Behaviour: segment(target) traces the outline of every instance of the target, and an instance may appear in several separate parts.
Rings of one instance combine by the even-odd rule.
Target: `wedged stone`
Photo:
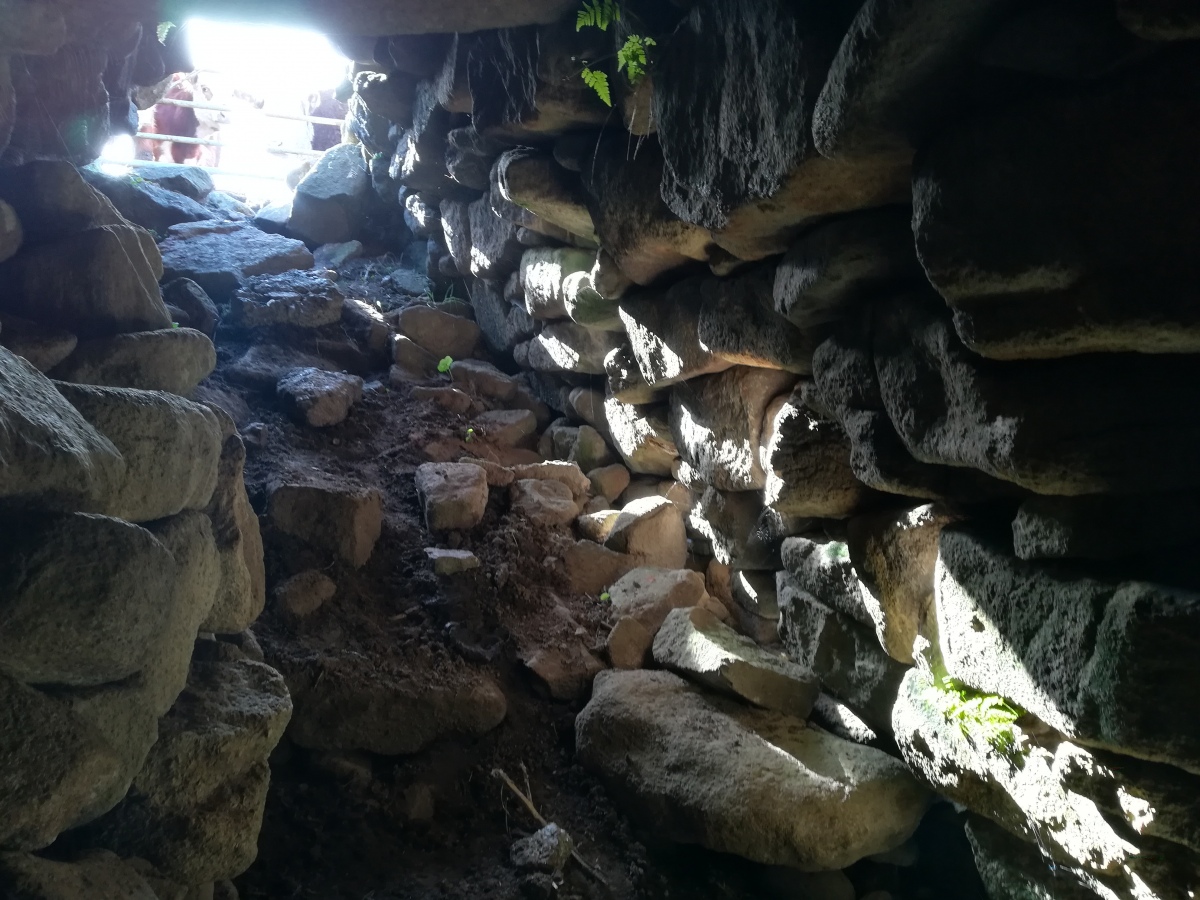
[[[722,490],[756,490],[765,487],[766,474],[760,462],[759,452],[766,409],[774,398],[790,391],[796,378],[788,372],[739,366],[720,374],[706,376],[673,386],[671,397],[671,432],[682,459],[692,467],[703,481]]]
[[[601,496],[611,502],[621,495],[630,484],[630,472],[625,466],[618,464],[612,464],[587,471],[587,476],[596,495]]]
[[[440,360],[435,355],[424,349],[406,336],[397,334],[392,336],[390,351],[391,359],[394,364],[391,376],[392,383],[397,383],[396,369],[408,375],[426,378],[434,376],[437,371]]]
[[[849,439],[838,423],[820,419],[803,402],[800,390],[786,396],[780,395],[767,407],[764,416],[759,454],[759,462],[765,474],[765,503],[783,515],[825,518],[845,518],[873,500],[873,494],[855,475],[851,465],[851,447]]]
[[[87,510],[136,522],[150,521],[175,514],[185,509],[204,509],[215,491],[222,438],[217,417],[208,408],[160,391],[84,386],[58,382],[57,389],[95,429],[111,441],[126,463],[125,471],[110,493],[89,505]]]
[[[870,0],[858,10],[834,60],[812,116],[812,129],[816,148],[826,157],[871,160],[906,166],[928,130],[944,121],[961,104],[969,84],[968,73],[975,51],[993,25],[1018,7],[1009,0],[989,0],[973,5],[967,13],[951,0]]]
[[[602,139],[587,151],[581,174],[590,198],[589,207],[600,243],[629,279],[646,286],[663,274],[695,262],[708,262],[715,249],[710,232],[702,227],[681,221],[663,201],[660,190],[663,173],[662,151],[655,140],[646,141],[632,158],[626,153],[627,138],[614,136]]]
[[[810,329],[836,319],[860,300],[889,287],[917,280],[924,277],[913,244],[910,208],[898,206],[850,214],[813,227],[792,245],[776,269],[773,291],[774,309],[801,329]]]
[[[579,271],[571,274],[563,282],[563,305],[566,315],[578,324],[606,331],[622,331],[626,328],[620,317],[619,299],[605,297],[594,287],[594,273]]]
[[[818,677],[824,689],[847,705],[878,734],[891,735],[890,715],[906,667],[887,656],[881,648],[873,630],[838,613],[809,594],[788,571],[777,573],[777,594],[780,611],[780,638],[789,658]]]
[[[23,681],[81,686],[95,685],[126,678],[140,669],[150,640],[158,634],[167,613],[176,573],[170,553],[148,531],[114,518],[78,514],[10,524],[12,531],[4,551],[4,601],[0,606],[2,668]]]
[[[214,190],[204,200],[205,205],[217,212],[220,218],[226,220],[241,220],[253,218],[255,214],[252,208],[228,193]]]
[[[884,403],[907,448],[919,460],[974,468],[1039,494],[1070,495],[1108,492],[1129,493],[1195,486],[1200,476],[1184,449],[1193,434],[1200,434],[1200,411],[1179,403],[1162,385],[1189,383],[1200,371],[1195,359],[1187,356],[1131,354],[1121,358],[1098,353],[1070,359],[1004,363],[978,358],[963,346],[937,300],[924,303],[901,301],[874,318],[875,362]],[[911,397],[929,398],[914,407]]]
[[[470,232],[470,254],[469,273],[477,278],[502,279],[519,267],[524,248],[517,238],[517,226],[497,215],[486,196],[471,203],[468,208]]]
[[[638,562],[628,555],[611,550],[590,540],[580,540],[569,546],[563,555],[563,569],[571,590],[581,594],[599,594],[625,574],[638,566]]]
[[[576,521],[576,525],[581,535],[589,540],[603,543],[607,538],[620,513],[618,509],[605,509],[589,512],[586,508]]]
[[[1193,493],[1172,492],[1168,494],[1148,494],[1128,496],[1098,495],[1078,497],[1031,497],[1021,504],[1012,525],[1014,552],[1024,560],[1070,558],[1104,560],[1154,554],[1191,544],[1200,537],[1200,497]]]
[[[856,571],[847,543],[834,540],[816,540],[801,536],[791,536],[783,541],[781,552],[783,566],[794,581],[796,587],[837,612],[865,626],[873,628],[876,620],[873,614],[876,602]]]
[[[627,554],[645,565],[677,569],[682,568],[686,562],[687,546],[683,515],[676,505],[664,497],[647,497],[626,504],[611,529],[605,543],[608,548]]]
[[[575,440],[568,454],[568,460],[574,462],[583,470],[589,471],[613,463],[614,455],[600,432],[588,425],[583,425],[578,428]]]
[[[81,384],[163,391],[188,396],[216,367],[216,350],[208,336],[193,328],[169,328],[156,331],[130,333],[80,342],[73,353],[51,371],[52,377],[58,380]]]
[[[486,509],[489,494],[486,470],[478,466],[462,463],[426,463],[418,467],[415,477],[417,491],[422,503],[427,527],[430,531],[469,529],[479,524]]]
[[[596,236],[590,212],[587,207],[586,196],[577,176],[557,164],[552,157],[525,149],[518,149],[505,152],[495,163],[495,178],[502,196],[507,200],[530,211],[545,221],[559,227],[572,234],[594,241]]]
[[[578,700],[590,693],[591,684],[596,674],[606,668],[605,664],[580,641],[566,644],[540,648],[523,654],[521,659],[525,666],[541,683],[551,698],[559,700]]]
[[[858,593],[871,619],[880,642],[886,652],[899,662],[914,663],[914,642],[918,635],[934,638],[936,631],[933,595],[939,536],[943,528],[962,517],[942,504],[928,504],[905,510],[868,514],[850,519],[847,531],[847,547],[855,576],[867,590]]]
[[[574,498],[581,503],[589,494],[592,485],[587,477],[575,462],[552,460],[534,464],[524,464],[512,466],[510,470],[517,479],[551,480],[561,482],[569,488]]]
[[[760,645],[779,643],[779,612],[776,587],[776,577],[774,572],[752,571],[739,570],[732,573],[730,580],[733,616],[739,630],[753,639]]]
[[[205,201],[214,190],[212,178],[206,170],[198,166],[182,165],[136,166],[131,167],[133,174],[145,181],[201,202]]]
[[[511,401],[517,393],[519,382],[514,378],[502,372],[493,365],[482,360],[454,360],[450,367],[451,382],[469,393],[502,401]]]
[[[17,167],[6,166],[0,173],[0,197],[10,205],[19,217],[26,242],[39,243],[100,226],[120,225],[124,222],[109,200],[89,185],[74,165],[62,159],[32,161]]]
[[[118,489],[128,465],[110,439],[91,425],[55,388],[54,384],[26,361],[0,347],[0,457],[7,462],[0,470],[0,494],[9,504],[24,505],[32,502],[43,508],[62,509],[93,508],[104,504]]]
[[[648,404],[662,401],[663,397],[657,395],[655,388],[646,383],[630,344],[626,343],[619,346],[607,355],[604,362],[608,396],[625,404]]]
[[[694,571],[651,566],[640,566],[626,570],[618,579],[611,582],[608,591],[616,621],[606,641],[609,657],[616,668],[633,669],[643,667],[649,659],[655,635],[672,610],[697,607],[708,598],[703,577]]]
[[[503,692],[489,677],[468,673],[457,673],[443,683],[422,682],[404,674],[382,673],[359,655],[338,659],[338,665],[321,678],[308,667],[284,670],[296,709],[288,735],[299,746],[316,750],[362,750],[387,756],[414,754],[443,737],[477,737],[497,727],[507,715],[507,703]]]
[[[403,202],[405,210],[405,222],[417,238],[428,238],[434,235],[441,235],[442,230],[440,210],[436,198],[418,191],[406,195]]]
[[[169,281],[179,278],[188,278],[196,282],[217,302],[226,302],[238,287],[254,276],[279,274],[294,269],[311,269],[314,258],[302,242],[276,234],[268,234],[245,222],[226,222],[189,226],[175,226],[160,245],[163,262],[164,280]]]
[[[0,672],[0,698],[3,702],[6,727],[0,730],[0,783],[4,788],[0,798],[0,844],[7,849],[37,850],[52,843],[58,834],[77,822],[81,814],[120,780],[120,759],[97,729],[70,711],[66,705]]]
[[[425,129],[420,135],[412,128],[405,130],[399,137],[389,168],[389,174],[393,180],[411,189],[435,195],[442,195],[457,184],[451,179],[446,167],[446,147],[445,132],[441,129]]]
[[[90,854],[75,862],[54,861],[29,854],[1,853],[0,858],[0,881],[17,896],[40,900],[68,900],[73,897],[90,897],[96,900],[161,900],[147,880],[140,875],[131,863],[107,853]]]
[[[123,855],[147,859],[166,877],[187,884],[231,878],[243,872],[255,859],[269,776],[266,759],[283,734],[293,711],[287,688],[279,673],[265,664],[246,659],[194,662],[184,695],[160,725],[160,735],[128,796],[117,808],[87,828],[93,841]]]
[[[218,218],[216,213],[197,200],[150,181],[138,174],[117,176],[86,168],[81,171],[88,183],[107,197],[122,216],[131,223],[155,232],[165,232],[170,226],[184,222],[210,221]]]
[[[452,179],[465,187],[475,191],[486,192],[490,187],[490,174],[493,161],[505,147],[501,144],[478,133],[472,128],[465,127],[452,129],[447,136],[446,165],[448,173]]]
[[[372,488],[331,487],[319,484],[282,483],[273,486],[269,491],[267,515],[270,522],[282,531],[336,555],[356,569],[368,562],[382,529],[383,511],[382,495]]]
[[[82,335],[99,335],[170,328],[172,322],[156,285],[163,272],[158,250],[147,232],[124,223],[91,229],[28,247],[0,267],[0,281],[6,286],[0,305],[4,312],[59,327],[67,327]]]
[[[511,353],[517,345],[536,334],[537,326],[524,307],[510,304],[503,296],[502,285],[478,279],[472,285],[470,291],[477,322],[485,343],[494,353]]]
[[[362,398],[363,380],[360,376],[327,372],[312,368],[295,369],[279,381],[276,394],[294,417],[313,427],[326,427],[339,424],[345,420],[352,406]]]
[[[526,308],[530,315],[536,319],[550,319],[566,317],[568,313],[565,305],[564,282],[572,274],[583,272],[589,273],[595,261],[595,253],[569,248],[540,248],[525,251],[521,259],[520,274]]]
[[[408,73],[398,71],[387,74],[369,71],[361,71],[354,76],[354,89],[371,113],[397,123],[411,121],[417,78]]]
[[[700,342],[715,358],[731,364],[777,369],[798,374],[810,374],[812,352],[819,342],[817,335],[799,330],[789,321],[775,311],[771,298],[774,267],[759,267],[747,274],[720,279],[705,279],[700,286],[701,304],[697,326],[697,336]]]
[[[643,382],[655,390],[699,376],[723,371],[733,365],[728,360],[717,358],[701,340],[699,333],[701,304],[700,299],[702,279],[692,278],[678,283],[667,290],[665,296],[655,293],[629,295],[622,300],[619,311]]]
[[[202,287],[189,279],[181,278],[163,284],[163,300],[170,307],[175,307],[187,314],[188,320],[186,324],[213,339],[220,316],[217,308]]]
[[[476,347],[480,334],[480,327],[469,320],[429,306],[415,305],[403,309],[397,318],[397,330],[438,359],[449,356],[456,360],[470,356]]]
[[[780,567],[780,548],[784,536],[804,528],[807,520],[784,517],[766,506],[760,492],[724,492],[706,485],[693,499],[687,522],[694,535],[698,535],[708,542],[713,557],[720,563],[745,569],[772,570]]]
[[[252,215],[251,220],[254,227],[266,233],[290,237],[287,226],[291,213],[292,205],[290,201],[270,203],[261,207]],[[312,169],[310,165],[303,164],[296,171],[296,178],[301,177]]]
[[[273,592],[273,599],[285,616],[297,621],[310,616],[335,595],[337,588],[336,582],[318,570],[307,570],[282,581]]]
[[[1001,695],[1078,742],[1150,760],[1163,761],[1200,774],[1200,734],[1194,693],[1187,687],[1186,660],[1200,628],[1200,595],[1146,582],[1100,580],[1063,566],[1018,561],[1008,548],[964,524],[942,530],[936,580],[936,601],[939,647],[949,674],[978,690]]]
[[[276,325],[289,325],[306,328],[316,328],[335,323],[341,320],[345,298],[339,288],[322,271],[306,270],[251,277],[233,293],[230,303],[231,320],[241,327],[256,327]]]
[[[435,574],[443,576],[451,576],[479,568],[482,563],[471,551],[433,548],[425,548],[426,555],[432,562]]]
[[[521,479],[514,482],[510,489],[510,493],[513,513],[527,519],[536,524],[546,526],[559,526],[568,524],[573,521],[579,512],[579,507],[569,487],[557,481]]]
[[[485,412],[472,419],[472,426],[476,434],[495,446],[508,448],[523,445],[529,446],[537,428],[536,417],[532,411],[521,409],[497,410]]]
[[[893,849],[912,835],[930,799],[898,761],[874,749],[851,744],[786,714],[748,708],[733,701],[707,697],[670,672],[602,672],[595,681],[592,700],[576,720],[576,738],[581,761],[605,780],[619,801],[651,819],[661,836],[766,863],[817,871],[841,868],[865,856]]]
[[[359,228],[370,187],[370,178],[360,149],[357,145],[343,144],[330,149],[297,185],[287,226],[289,231],[304,240],[316,244],[340,243],[352,239]]]
[[[815,676],[779,655],[762,650],[754,641],[735,632],[705,608],[676,609],[667,616],[654,639],[653,652],[655,662],[690,680],[740,698],[762,708],[777,711],[806,719],[819,692]]]
[[[0,344],[14,354],[23,358],[41,372],[46,373],[68,357],[78,345],[78,337],[74,334],[18,317],[0,314]]]
[[[994,359],[1032,359],[1104,352],[1191,353],[1200,349],[1200,320],[1189,298],[1196,268],[1186,250],[1197,238],[1190,227],[1178,228],[1161,241],[1146,232],[1151,222],[1183,220],[1198,198],[1187,160],[1199,147],[1195,136],[1175,137],[1176,123],[1192,120],[1197,114],[1195,53],[1170,54],[1158,64],[1133,68],[1101,89],[1050,95],[948,130],[932,143],[914,177],[914,228],[919,256],[930,280],[955,311],[955,326],[968,348]],[[1095,180],[1151,153],[1167,141],[1182,154],[1156,167],[1134,165],[1119,192],[1092,192]],[[1087,135],[1119,128],[1122,140],[1096,143]],[[982,204],[994,211],[984,222],[970,214]],[[1016,181],[999,176],[1001,165],[1022,175]],[[1027,141],[1036,139],[1040,148],[1032,153]]]
[[[543,328],[530,342],[529,353],[529,366],[537,371],[554,373],[561,372],[598,375],[604,373],[604,360],[620,341],[614,333],[584,327],[573,322],[556,322]]]

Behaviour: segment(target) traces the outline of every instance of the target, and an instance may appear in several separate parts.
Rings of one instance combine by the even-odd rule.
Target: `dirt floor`
[[[430,442],[454,443],[465,435],[466,419],[412,397],[410,385],[389,385],[386,360],[356,351],[341,324],[317,333],[281,330],[270,333],[218,332],[219,370],[208,386],[243,426],[262,422],[263,444],[249,445],[246,478],[252,503],[262,515],[271,482],[296,475],[383,491],[385,526],[370,561],[357,571],[264,526],[268,584],[268,607],[254,629],[269,662],[282,669],[323,676],[349,666],[362,678],[402,679],[420,691],[489,675],[502,688],[509,705],[504,723],[480,738],[446,738],[410,756],[304,750],[285,739],[271,760],[273,775],[257,863],[236,882],[243,900],[314,898],[325,900],[503,900],[507,898],[780,898],[831,897],[803,878],[693,848],[654,846],[651,832],[616,808],[601,785],[574,759],[574,719],[584,700],[556,701],[520,661],[533,647],[601,647],[608,628],[605,605],[598,597],[572,595],[546,563],[568,535],[540,532],[504,517],[495,498],[482,527],[438,544],[423,528],[412,476]],[[294,424],[279,409],[268,383],[230,377],[231,366],[251,344],[267,340],[294,351],[336,358],[369,382],[366,395],[342,425],[320,430]],[[858,896],[884,888],[900,899],[967,897],[962,834],[948,808],[922,826],[922,865],[906,868],[864,861],[850,872]],[[539,827],[493,773],[499,768],[528,790],[541,813],[565,829],[604,883],[570,863],[561,882],[517,872],[508,859],[511,843]],[[320,568],[338,583],[338,595],[310,618],[290,622],[269,598],[274,584],[306,568]],[[382,282],[396,260],[351,263],[343,270],[342,291],[388,309],[418,300]],[[484,561],[481,570],[449,579],[435,577],[423,548],[436,545],[469,548]]]

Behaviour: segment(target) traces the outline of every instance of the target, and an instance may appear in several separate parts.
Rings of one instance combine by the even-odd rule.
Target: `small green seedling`
[[[440,360],[437,367],[438,372],[444,374],[449,372],[454,361],[451,356],[447,355]]]
[[[476,433],[474,428],[468,428],[466,432],[465,441],[470,442],[474,440]]]
[[[600,600],[606,602],[611,602],[611,597],[610,593],[606,591],[600,594]]]
[[[174,329],[180,328],[180,324],[177,322],[172,322],[170,326]]]

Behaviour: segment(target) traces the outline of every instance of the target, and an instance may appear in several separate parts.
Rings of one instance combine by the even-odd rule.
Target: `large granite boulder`
[[[354,238],[360,226],[370,188],[370,179],[360,146],[351,144],[342,144],[329,150],[297,185],[287,226],[291,233],[312,244],[340,243]]]
[[[73,383],[163,391],[188,396],[216,367],[216,350],[208,336],[193,328],[169,328],[156,331],[131,333],[79,342],[75,351],[51,371],[52,378]]]

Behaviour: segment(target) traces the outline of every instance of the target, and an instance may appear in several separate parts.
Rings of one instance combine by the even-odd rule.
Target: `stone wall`
[[[583,533],[630,559],[706,570],[708,590],[729,604],[739,631],[790,659],[821,685],[811,721],[900,758],[922,783],[971,811],[969,834],[987,889],[996,897],[1184,897],[1197,886],[1196,802],[1200,781],[1194,666],[1200,633],[1200,578],[1190,558],[1198,406],[1187,396],[1198,373],[1194,211],[1200,198],[1197,16],[1179,4],[915,0],[821,3],[703,1],[676,7],[630,4],[657,42],[648,79],[635,87],[614,71],[611,111],[577,78],[578,61],[612,54],[614,36],[551,24],[453,36],[415,66],[414,38],[384,38],[360,52],[354,122],[380,196],[395,192],[438,285],[462,279],[489,350],[561,417],[544,433],[539,452],[593,469],[621,461],[634,485],[579,520]],[[580,754],[622,795],[678,838],[768,861],[835,869],[847,861],[767,852],[763,833],[738,830],[736,810],[689,807],[653,752],[627,765],[642,740],[669,746],[719,714],[664,676],[603,675],[579,724]],[[609,643],[613,663],[642,666],[666,608],[658,616],[622,618]],[[638,557],[607,529],[621,523],[657,516],[656,548]],[[670,497],[686,516],[686,548],[659,553],[674,532],[648,497]],[[675,656],[655,640],[653,659],[712,688],[714,678]],[[606,557],[596,591],[631,566]],[[745,777],[714,760],[731,784]]]

